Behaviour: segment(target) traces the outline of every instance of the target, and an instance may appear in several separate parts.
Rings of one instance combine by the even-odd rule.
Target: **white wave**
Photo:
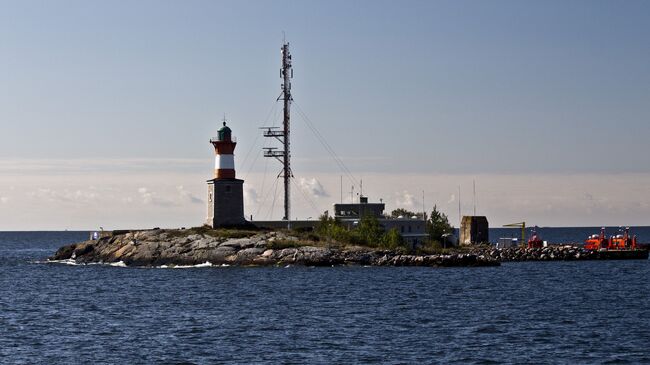
[[[231,266],[226,264],[218,265],[214,266],[211,262],[207,261],[205,262],[200,264],[192,265],[162,265],[157,267],[157,268],[166,269],[182,269],[195,268],[216,267],[226,267]]]
[[[64,264],[66,265],[79,266],[84,264],[78,263],[73,259],[55,260],[49,260],[49,259],[45,261],[35,262],[36,263],[45,263]]]
[[[39,263],[37,264],[47,263],[62,264],[74,266],[78,266],[101,265],[115,267],[120,267],[124,268],[129,267],[123,261],[113,262],[105,263],[107,262],[101,262],[79,263],[72,259],[67,259],[65,260],[55,260],[37,261],[33,261],[33,263]],[[195,268],[218,267],[229,267],[229,264],[213,265],[211,262],[207,261],[201,264],[191,265],[162,265],[153,268],[168,269],[184,269]]]
[[[82,266],[99,265],[103,265],[115,267],[128,267],[123,261],[108,263],[102,262],[98,262],[80,263],[75,261],[74,259],[70,258],[71,259],[59,260],[54,260],[38,261],[34,261],[34,263],[45,263],[62,264],[74,266]]]

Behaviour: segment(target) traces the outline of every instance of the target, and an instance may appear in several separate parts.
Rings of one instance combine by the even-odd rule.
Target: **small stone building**
[[[489,242],[489,226],[487,218],[484,216],[463,216],[462,218],[459,237],[460,238],[459,245],[468,245],[480,243],[485,243]]]

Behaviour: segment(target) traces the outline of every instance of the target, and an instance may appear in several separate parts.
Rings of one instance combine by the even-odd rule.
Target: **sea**
[[[650,264],[649,260],[573,262],[533,262],[505,263],[499,267],[473,268],[376,267],[292,267],[246,268],[231,267],[145,268],[49,263],[45,260],[60,246],[88,238],[88,232],[0,232],[0,364],[555,364],[650,364]],[[580,241],[600,228],[542,228],[546,240],[562,242]],[[650,228],[632,228],[642,241],[650,241]],[[497,240],[504,232],[494,231]]]

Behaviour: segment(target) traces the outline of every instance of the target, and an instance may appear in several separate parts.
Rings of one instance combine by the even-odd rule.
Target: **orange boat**
[[[605,228],[601,228],[601,231],[599,235],[590,235],[587,240],[585,240],[584,248],[588,250],[637,250],[637,240],[636,236],[630,236],[629,232],[630,228],[626,227],[623,231],[623,234],[612,236],[608,239],[605,234]]]
[[[630,236],[629,232],[630,228],[626,227],[623,234],[620,234],[616,236],[612,236],[610,239],[610,243],[608,249],[613,250],[636,250],[637,246],[637,240],[636,236]]]
[[[599,235],[594,234],[594,235],[589,236],[587,240],[585,241],[584,248],[588,250],[595,250],[608,249],[610,240],[606,238],[604,226],[601,230]]]

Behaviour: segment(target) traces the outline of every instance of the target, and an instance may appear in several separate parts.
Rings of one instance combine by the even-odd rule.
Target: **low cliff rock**
[[[411,255],[389,250],[377,250],[361,247],[330,247],[319,242],[299,242],[297,238],[278,232],[256,232],[244,237],[236,238],[220,236],[217,231],[195,232],[188,230],[151,230],[147,231],[136,231],[114,235],[61,247],[49,260],[72,260],[77,263],[114,263],[121,262],[128,266],[197,265],[208,262],[214,265],[253,266],[296,265],[313,266],[354,265],[383,266],[427,266],[431,267],[478,266],[499,266],[499,260],[481,253],[466,253],[422,255]]]

